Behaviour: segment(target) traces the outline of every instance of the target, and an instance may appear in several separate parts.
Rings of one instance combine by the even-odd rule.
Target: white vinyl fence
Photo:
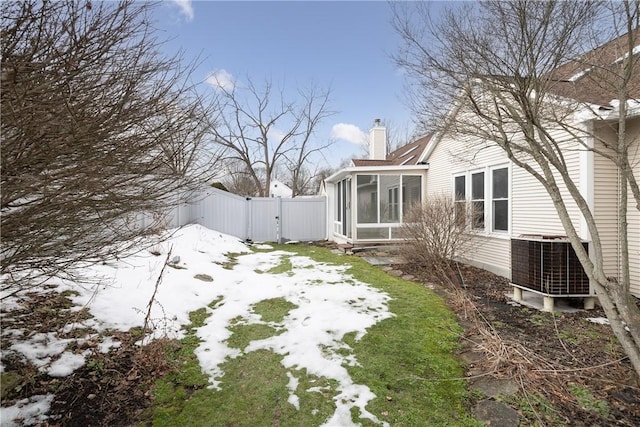
[[[209,188],[204,191],[191,202],[176,209],[174,213],[174,224],[183,225],[194,223],[246,240],[255,241],[285,242],[293,240],[304,241],[326,240],[327,235],[326,198],[321,196],[315,197],[279,198],[243,197],[214,188]]]

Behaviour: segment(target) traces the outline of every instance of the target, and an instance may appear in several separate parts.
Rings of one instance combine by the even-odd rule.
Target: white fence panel
[[[309,241],[314,240],[323,240],[327,238],[326,209],[326,197],[282,198],[249,198],[240,196],[214,188],[208,188],[187,204],[173,211],[172,222],[181,225],[197,223],[209,228],[246,240],[271,242],[295,240]]]
[[[182,225],[190,223],[198,223],[210,229],[215,230],[244,239],[251,238],[248,234],[248,211],[247,206],[248,202],[246,198],[213,188],[205,191],[202,195],[189,205],[189,216],[183,221],[181,221]]]
[[[326,197],[277,198],[259,197],[244,197],[214,188],[207,188],[189,202],[176,208],[168,214],[170,225],[201,224],[208,228],[246,240],[272,242],[295,240],[323,240],[327,238]]]
[[[325,197],[318,197],[308,198],[293,198],[281,199],[281,232],[280,237],[285,241],[291,240],[310,241],[323,240],[327,238],[326,199]]]

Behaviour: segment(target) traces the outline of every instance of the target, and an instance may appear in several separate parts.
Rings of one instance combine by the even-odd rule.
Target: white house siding
[[[512,235],[516,236],[532,234],[555,235],[567,235],[551,199],[543,185],[533,176],[522,168],[514,166],[512,170]],[[566,149],[564,153],[565,160],[569,174],[576,185],[580,187],[580,157],[579,144],[571,139],[565,132],[555,131],[551,133],[556,141],[562,141],[561,146]],[[580,233],[580,222],[581,216],[577,207],[557,172],[555,175],[570,216],[576,228]]]
[[[602,246],[604,266],[607,275],[616,276],[619,274],[618,256],[619,252],[617,224],[618,194],[617,188],[618,182],[617,168],[613,163],[602,156],[595,155],[594,158],[594,215],[597,225]],[[616,137],[614,132],[605,128],[600,128],[595,131],[597,140],[601,138],[612,140]],[[602,150],[603,146],[601,142],[596,141],[595,148]]]
[[[632,291],[636,296],[640,297],[640,212],[636,206],[635,200],[630,193],[628,204],[629,241],[630,263],[630,276]],[[632,122],[628,123],[628,128],[629,136],[634,143],[633,157],[631,160],[634,176],[640,181],[640,118],[636,118]]]
[[[620,246],[619,248],[617,210],[619,205],[618,190],[618,175],[616,166],[604,157],[596,155],[594,159],[595,170],[594,189],[594,214],[602,243],[604,267],[607,275],[614,276],[619,276],[620,272],[619,258]],[[635,206],[635,201],[629,191],[628,208],[628,226],[631,292],[640,298],[640,213]],[[635,149],[631,150],[633,156],[630,160],[636,178],[640,177],[640,144],[638,140],[640,136],[640,119],[636,119],[628,123],[629,139],[635,141]],[[597,139],[604,139],[615,142],[616,136],[612,130],[603,126],[596,130]],[[595,147],[602,149],[602,144],[597,142]]]
[[[473,242],[472,249],[461,257],[470,264],[487,270],[504,277],[511,279],[511,268],[510,264],[511,250],[510,240],[506,237],[498,237],[487,235],[476,237]]]
[[[428,158],[429,168],[427,175],[427,197],[431,194],[452,194],[453,177],[457,174],[473,171],[500,165],[508,165],[508,160],[504,152],[498,146],[487,146],[482,142],[469,138],[454,138],[444,136]],[[473,239],[473,249],[461,256],[469,263],[488,270],[505,277],[510,277],[510,244],[509,235],[505,233],[482,233]],[[484,203],[490,203],[489,196],[489,189],[485,189],[486,198]],[[489,169],[485,169],[485,173],[489,173]]]

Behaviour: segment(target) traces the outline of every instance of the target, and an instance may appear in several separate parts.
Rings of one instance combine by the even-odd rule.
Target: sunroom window
[[[362,224],[373,223],[377,223],[378,221],[377,192],[378,193],[378,175],[357,175],[357,222]]]
[[[421,184],[421,176],[409,175],[402,175],[402,213],[403,217],[407,215],[410,209],[417,204],[421,204],[421,195],[422,191]]]
[[[399,212],[399,197],[400,175],[380,175],[379,179],[380,185],[380,223],[396,223],[400,221]]]
[[[399,238],[397,231],[408,211],[413,205],[421,203],[422,185],[422,177],[418,175],[386,174],[366,174],[356,176],[357,192],[356,196],[357,206],[357,239],[370,240],[393,239]]]

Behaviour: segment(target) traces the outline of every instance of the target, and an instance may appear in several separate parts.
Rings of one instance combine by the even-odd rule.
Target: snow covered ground
[[[52,279],[47,285],[56,285],[59,292],[73,291],[74,311],[87,307],[93,317],[79,324],[67,325],[64,330],[34,333],[14,327],[2,330],[2,339],[11,341],[10,350],[27,359],[51,376],[64,377],[84,365],[87,352],[77,354],[69,350],[73,342],[97,341],[101,352],[107,352],[120,343],[104,333],[110,330],[126,330],[143,325],[156,284],[169,250],[175,265],[165,268],[153,301],[149,318],[156,337],[165,336],[180,338],[183,334],[182,326],[188,324],[190,312],[205,307],[211,315],[197,333],[202,342],[196,351],[202,370],[209,376],[211,388],[221,388],[224,373],[220,368],[225,359],[239,356],[243,352],[226,344],[232,333],[228,328],[232,319],[249,324],[267,324],[282,333],[269,338],[251,342],[244,352],[266,349],[283,356],[282,363],[287,370],[289,403],[298,408],[298,394],[314,390],[298,390],[297,370],[304,369],[310,374],[335,380],[339,383],[335,414],[324,425],[355,426],[359,420],[351,420],[351,407],[359,407],[361,416],[381,425],[385,424],[364,408],[375,396],[366,385],[353,383],[345,367],[359,363],[343,349],[349,348],[342,340],[345,334],[355,332],[360,339],[370,326],[393,315],[388,310],[388,295],[353,278],[345,267],[327,265],[285,251],[255,252],[237,239],[194,224],[179,230],[162,244],[110,264],[90,267],[89,275],[99,280],[99,286],[89,286]],[[10,407],[2,407],[0,425],[33,424],[44,421],[53,395],[40,396],[25,399]],[[272,298],[283,298],[295,305],[281,323],[265,323],[253,310],[255,303]],[[74,328],[89,328],[101,332],[101,337],[60,338],[60,334]],[[8,319],[26,297],[19,294],[3,300],[2,315]],[[283,273],[268,272],[287,258],[293,269]],[[231,270],[223,265],[230,261],[229,254],[238,254]],[[213,301],[218,301],[214,308],[207,307]]]

